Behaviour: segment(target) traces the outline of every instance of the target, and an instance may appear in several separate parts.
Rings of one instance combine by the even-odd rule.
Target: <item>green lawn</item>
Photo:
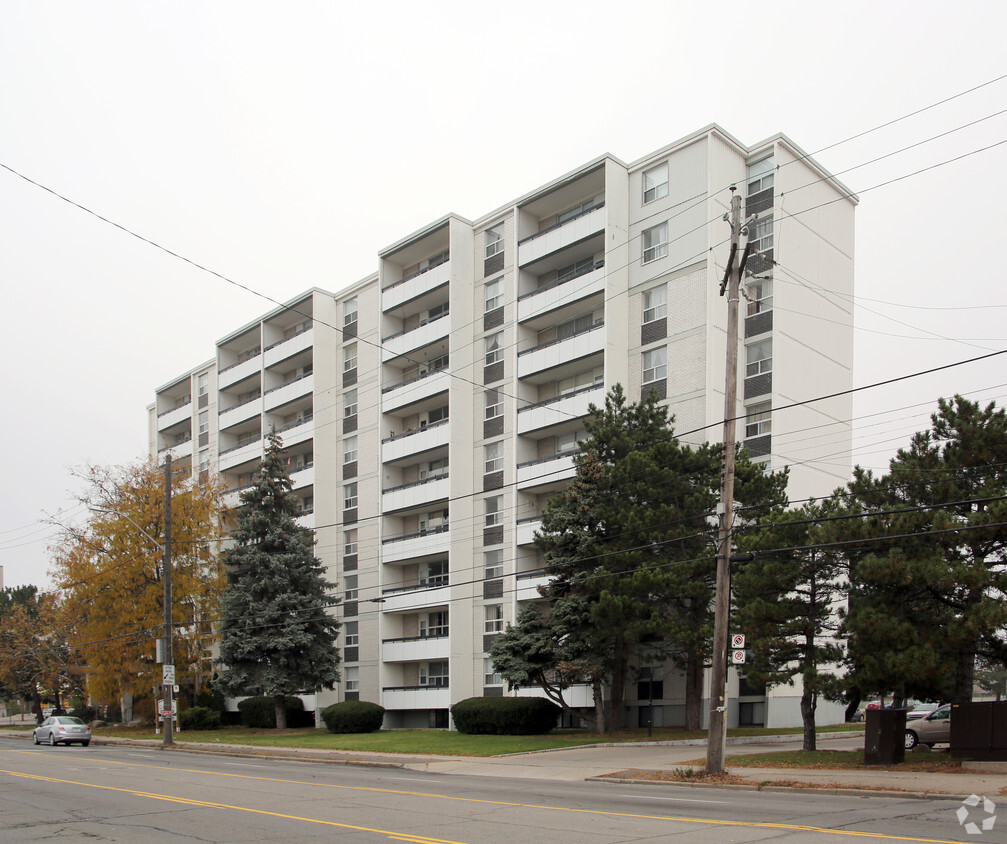
[[[879,769],[865,764],[863,750],[847,751],[818,750],[809,752],[795,751],[769,752],[725,757],[725,763],[728,768],[830,769]],[[944,753],[926,753],[918,755],[907,754],[905,762],[891,766],[885,766],[885,770],[932,772],[957,772],[961,770],[961,760],[951,759]],[[697,759],[682,763],[683,767],[705,765],[706,759]]]
[[[623,730],[611,736],[601,737],[585,730],[556,730],[543,736],[473,736],[445,730],[388,730],[365,734],[337,735],[313,728],[279,731],[229,728],[215,731],[183,731],[174,735],[179,743],[190,742],[298,747],[345,751],[479,757],[577,746],[607,742],[647,741],[647,730]],[[160,738],[149,730],[115,727],[104,727],[94,730],[95,735],[145,739]],[[653,730],[653,742],[706,737],[706,731],[690,732],[677,728],[662,728]],[[800,728],[784,730],[746,728],[728,731],[729,735],[801,734]],[[850,728],[859,729],[856,724],[820,728],[824,732]]]

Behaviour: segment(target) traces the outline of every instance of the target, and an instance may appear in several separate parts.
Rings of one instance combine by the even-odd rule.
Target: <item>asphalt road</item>
[[[142,843],[172,841],[250,842],[335,840],[351,843],[395,840],[425,844],[453,842],[460,844],[607,844],[677,840],[687,842],[814,842],[1004,840],[991,834],[979,838],[967,835],[955,816],[960,802],[804,794],[778,794],[682,787],[548,781],[485,776],[469,777],[395,769],[338,766],[285,760],[249,759],[122,747],[25,747],[0,747],[0,841],[80,840]]]

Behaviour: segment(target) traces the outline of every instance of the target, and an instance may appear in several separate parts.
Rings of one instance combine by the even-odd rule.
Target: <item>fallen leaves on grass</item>
[[[694,783],[708,785],[738,785],[749,786],[759,790],[768,787],[776,787],[810,789],[834,789],[880,791],[911,791],[910,789],[896,788],[885,785],[852,785],[848,783],[830,782],[811,782],[784,779],[756,781],[728,773],[709,774],[704,771],[688,768],[669,771],[632,769],[617,772],[603,777],[614,779],[627,779],[657,782]],[[1007,793],[1006,787],[1001,793]]]

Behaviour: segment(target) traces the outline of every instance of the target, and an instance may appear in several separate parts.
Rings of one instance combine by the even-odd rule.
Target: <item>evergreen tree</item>
[[[930,430],[915,433],[908,448],[900,449],[890,463],[889,474],[878,477],[858,466],[849,487],[849,503],[876,514],[848,527],[848,534],[864,541],[854,552],[848,615],[845,623],[853,671],[849,682],[880,692],[895,691],[897,696],[940,697],[963,703],[971,700],[977,659],[1007,661],[1007,434],[1007,414],[990,403],[985,407],[957,396],[951,401],[941,399]]]
[[[286,727],[284,696],[324,688],[331,689],[339,679],[339,654],[335,642],[340,624],[327,612],[337,601],[330,592],[334,585],[325,580],[321,562],[313,554],[313,531],[296,523],[297,501],[291,493],[292,483],[284,465],[281,439],[273,432],[269,434],[264,459],[251,487],[242,494],[233,538],[236,544],[223,555],[229,571],[229,583],[224,593],[219,664],[223,667],[215,685],[226,695],[265,695],[274,697],[277,728]]]
[[[644,643],[699,669],[687,700],[698,722],[703,660],[709,655],[715,563],[712,538],[716,532],[709,519],[717,500],[720,473],[719,448],[685,446],[675,438],[666,409],[653,394],[639,403],[628,403],[618,384],[607,397],[603,409],[592,406],[585,439],[576,460],[577,476],[571,484],[548,503],[537,543],[545,554],[547,572],[553,577],[545,593],[550,609],[533,623],[551,625],[558,670],[566,683],[574,673],[594,685],[596,729],[605,733],[618,726],[630,664]],[[738,466],[738,501],[781,506],[786,476],[766,475],[742,454]],[[539,633],[519,625],[514,637]],[[523,674],[500,668],[511,683]]]
[[[803,750],[816,750],[815,714],[820,694],[837,695],[838,677],[823,670],[840,662],[845,653],[837,637],[839,622],[835,609],[846,597],[846,559],[834,549],[817,547],[821,520],[842,511],[837,497],[820,503],[810,502],[801,509],[775,515],[773,524],[750,534],[740,543],[756,553],[752,561],[734,565],[732,584],[735,597],[737,629],[745,633],[752,659],[745,667],[747,679],[754,684],[792,683],[800,676],[802,687],[800,706],[804,731]],[[783,550],[762,552],[757,549],[766,547]]]

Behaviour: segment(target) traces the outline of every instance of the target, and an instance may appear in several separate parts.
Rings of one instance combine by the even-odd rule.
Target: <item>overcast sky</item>
[[[0,435],[7,444],[0,493],[0,559],[6,586],[48,583],[50,514],[74,509],[70,466],[128,463],[146,454],[146,411],[155,387],[213,356],[215,340],[273,306],[312,286],[338,290],[375,270],[377,250],[450,211],[472,219],[607,151],[626,163],[715,121],[747,145],[783,131],[861,196],[856,216],[856,386],[1007,348],[1002,238],[1007,144],[955,159],[1006,140],[1007,78],[1003,48],[1007,3],[721,3],[643,2],[374,3],[318,2],[65,2],[6,0],[0,36],[0,261],[3,307]],[[938,397],[964,391],[984,400],[1007,401],[1005,357],[858,393],[855,403],[854,459],[880,469],[912,432],[925,426]],[[13,174],[11,170],[247,288],[242,289],[159,250]],[[838,142],[949,98],[949,102],[835,147]]]

